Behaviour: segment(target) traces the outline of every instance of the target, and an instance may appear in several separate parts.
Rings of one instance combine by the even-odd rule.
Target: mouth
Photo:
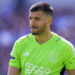
[[[39,27],[31,27],[31,29],[37,29]]]

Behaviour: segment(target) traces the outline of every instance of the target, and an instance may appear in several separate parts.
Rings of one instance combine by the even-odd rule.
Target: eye
[[[39,17],[35,17],[35,20],[38,21],[41,19]]]

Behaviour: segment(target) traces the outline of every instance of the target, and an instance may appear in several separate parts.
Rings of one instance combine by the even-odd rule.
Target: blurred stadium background
[[[29,9],[31,5],[35,3],[40,1],[44,1],[49,3],[53,6],[54,10],[54,16],[53,23],[51,27],[51,30],[57,33],[68,40],[75,46],[75,0],[0,0],[0,75],[7,75],[8,65],[8,64],[10,57],[9,53],[11,52],[14,42],[20,37],[29,33],[30,33],[29,22],[28,16],[29,14]],[[67,75],[66,72],[65,75]]]

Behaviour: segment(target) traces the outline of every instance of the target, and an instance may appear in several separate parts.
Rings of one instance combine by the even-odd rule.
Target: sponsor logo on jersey
[[[47,74],[45,75],[50,74],[50,68],[46,67],[48,68],[44,68],[43,66],[40,67],[32,65],[34,64],[29,63],[25,63],[25,73],[30,74],[39,74],[40,75]]]

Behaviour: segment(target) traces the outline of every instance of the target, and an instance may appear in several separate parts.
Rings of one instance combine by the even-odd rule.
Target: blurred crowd
[[[2,1],[6,1],[6,0],[1,0],[0,5],[0,75],[7,75],[8,64],[10,57],[10,55],[9,55],[12,49],[14,42],[20,37],[29,33],[30,33],[29,22],[29,17],[28,19],[29,11],[29,7],[30,7],[32,3],[28,3],[27,0],[7,0],[7,1],[7,3],[6,3]],[[52,31],[57,33],[61,36],[68,40],[75,46],[75,10],[68,8],[61,8],[63,9],[56,8],[58,9],[54,9],[54,16],[53,23],[51,27],[51,29]]]

